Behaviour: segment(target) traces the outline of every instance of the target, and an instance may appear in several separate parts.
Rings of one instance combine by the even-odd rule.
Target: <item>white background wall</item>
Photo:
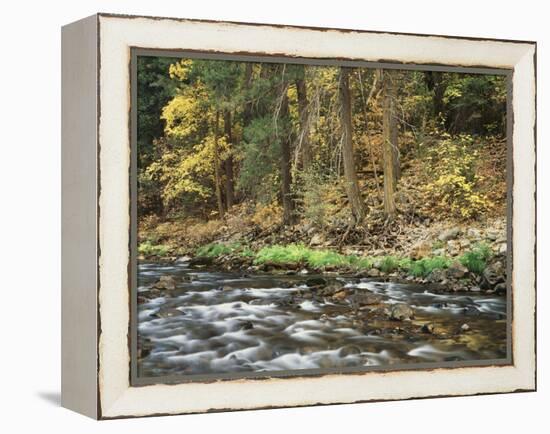
[[[229,433],[358,432],[456,433],[475,432],[511,433],[524,431],[541,432],[548,428],[549,386],[549,315],[548,275],[549,241],[548,172],[549,104],[548,59],[550,42],[545,2],[527,0],[511,2],[462,0],[453,2],[396,0],[380,2],[338,0],[306,2],[280,0],[260,2],[197,0],[193,1],[111,0],[62,2],[18,0],[3,3],[1,17],[0,114],[0,289],[0,395],[3,401],[0,419],[0,430],[7,433],[24,432],[118,433],[211,432]],[[538,222],[538,343],[539,391],[534,393],[352,405],[123,420],[97,423],[59,407],[60,373],[60,26],[99,11],[120,13],[377,30],[530,40],[538,41]]]

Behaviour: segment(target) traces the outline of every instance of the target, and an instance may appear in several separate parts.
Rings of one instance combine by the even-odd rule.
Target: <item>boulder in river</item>
[[[402,321],[406,321],[410,320],[414,318],[414,310],[406,304],[396,304],[390,308],[389,313],[390,319],[395,320]]]
[[[174,277],[172,276],[161,276],[157,282],[153,285],[154,288],[159,289],[174,290],[176,287],[176,281]]]
[[[357,293],[350,296],[350,302],[358,307],[376,305],[382,303],[383,297],[379,295],[375,294],[367,293]]]

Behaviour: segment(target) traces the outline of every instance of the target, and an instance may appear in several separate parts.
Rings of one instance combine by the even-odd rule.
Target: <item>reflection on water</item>
[[[168,264],[145,263],[139,265],[138,286],[139,299],[138,312],[138,376],[143,377],[180,374],[200,374],[353,367],[407,363],[493,359],[506,357],[506,297],[481,295],[437,294],[425,286],[387,283],[349,278],[337,278],[356,293],[377,294],[379,300],[378,305],[359,310],[346,299],[339,301],[319,295],[305,286],[307,276],[261,275],[193,270],[185,264]],[[403,303],[415,309],[415,318],[411,321],[391,321],[384,312],[390,305]],[[148,291],[159,277],[173,275],[178,283],[176,289],[159,291],[153,298]],[[434,331],[423,332],[422,326],[429,323]],[[466,324],[469,330],[460,329]]]

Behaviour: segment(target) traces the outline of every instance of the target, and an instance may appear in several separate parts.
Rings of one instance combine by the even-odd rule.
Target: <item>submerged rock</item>
[[[462,324],[461,328],[460,328],[462,332],[466,332],[470,330],[470,326],[466,323],[465,323],[463,324]]]

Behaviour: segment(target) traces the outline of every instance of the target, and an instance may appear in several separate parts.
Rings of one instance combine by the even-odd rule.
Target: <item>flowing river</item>
[[[390,283],[350,277],[332,277],[327,279],[337,280],[350,292],[357,294],[371,294],[378,300],[377,305],[359,309],[347,299],[337,300],[320,296],[304,284],[309,275],[244,274],[190,268],[187,263],[140,263],[138,275],[138,376],[143,377],[173,375],[227,373],[354,367],[411,363],[497,359],[506,357],[506,297],[471,293],[459,294],[437,293],[428,286]],[[396,304],[405,304],[414,310],[414,319],[407,321],[392,320],[382,313]],[[175,289],[158,291],[153,297],[149,290],[161,276],[173,276],[178,284]]]

